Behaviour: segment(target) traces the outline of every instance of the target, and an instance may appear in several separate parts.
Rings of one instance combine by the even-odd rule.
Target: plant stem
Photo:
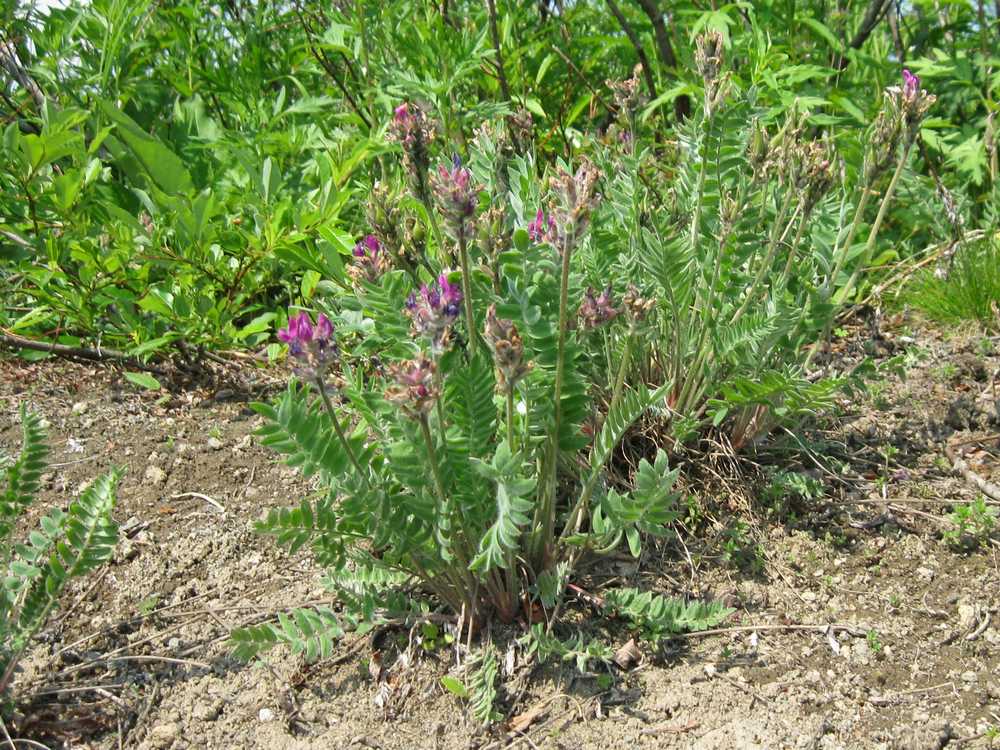
[[[909,152],[912,144],[908,142],[899,161],[884,195],[875,220],[870,230],[862,260],[855,268],[845,287],[837,291],[834,297],[834,302],[841,303],[849,297],[863,268],[868,265],[874,252],[875,240],[883,222],[899,179],[906,165]]]
[[[794,195],[794,191],[790,187],[786,192],[785,198],[775,219],[765,257],[744,297],[743,302],[731,320],[729,325],[734,325],[740,320],[747,310],[772,263],[776,254],[780,238],[784,235],[782,228],[783,224]],[[795,181],[793,176],[791,181]]]
[[[316,384],[337,436],[345,450],[353,467],[366,486],[369,485],[368,477],[363,470],[345,434],[330,400],[324,383],[322,377],[317,377],[314,381]]]
[[[825,302],[832,294],[833,286],[842,270],[853,239],[860,225],[861,219],[871,195],[871,185],[865,185],[845,241],[842,247],[835,247],[836,263],[828,281],[828,290],[824,297]]]
[[[507,440],[512,452],[516,451],[516,442],[514,432],[514,404],[513,387],[508,385],[506,397]]]
[[[469,337],[469,353],[470,359],[475,358],[479,335],[474,316],[474,309],[472,295],[471,265],[469,257],[467,241],[463,230],[459,235],[458,240],[462,270],[462,281],[466,320]]]
[[[422,197],[421,201],[425,209],[437,247],[437,256],[439,260],[444,261],[445,251],[443,238],[431,200],[426,197]]]
[[[489,22],[489,26],[496,58],[496,70],[501,89],[502,95],[505,101],[511,101],[511,93],[505,72],[501,48],[501,41],[498,28],[497,13],[494,0],[486,0]]]
[[[630,361],[636,334],[636,322],[632,321],[629,328],[619,368],[616,377],[608,410],[609,413],[616,407],[621,395],[627,370],[630,365]]]
[[[804,231],[810,217],[810,212],[804,212],[802,216],[794,238],[790,247],[785,267],[778,285],[778,289],[783,289],[787,283],[790,275],[793,262],[796,255],[798,246],[804,233]]]
[[[845,263],[852,241],[860,223],[860,218],[871,193],[871,186],[866,186],[844,245],[840,250],[840,256],[828,282],[829,287],[824,297],[824,302],[833,297],[836,304],[842,304],[850,295],[862,269],[867,266],[874,250],[875,240],[884,218],[890,201],[906,163],[912,144],[908,142],[898,163],[881,202],[878,213],[869,233],[862,258],[852,273],[846,285],[834,294],[833,287]],[[804,362],[804,367],[808,368],[820,347],[820,343],[826,341],[829,337],[833,322],[833,315],[824,326],[823,334],[811,349]]]
[[[422,414],[419,419],[422,434],[426,446],[436,493],[440,504],[436,515],[440,516],[448,512],[447,496],[445,491],[433,438],[431,434],[427,416]],[[463,575],[467,575],[466,564],[463,559],[462,563]]]
[[[554,404],[554,422],[550,446],[547,485],[542,496],[542,501],[536,509],[536,525],[538,529],[533,551],[536,570],[544,570],[555,523],[555,507],[558,473],[559,441],[562,414],[561,397],[564,375],[566,342],[568,325],[568,289],[570,270],[570,259],[575,242],[574,229],[568,229],[563,240],[559,311],[559,324],[555,380],[553,392]]]

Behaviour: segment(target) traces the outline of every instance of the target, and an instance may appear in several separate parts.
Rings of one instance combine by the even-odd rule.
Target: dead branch
[[[167,371],[157,366],[142,362],[122,351],[114,349],[73,346],[35,340],[14,334],[0,332],[0,343],[14,349],[23,349],[44,352],[67,358],[97,361],[119,361],[130,367],[162,375],[168,375]]]
[[[947,458],[951,461],[954,471],[961,474],[967,481],[975,486],[985,495],[994,500],[1000,501],[1000,487],[986,480],[974,472],[962,458],[958,456],[950,445],[946,443],[944,448]]]

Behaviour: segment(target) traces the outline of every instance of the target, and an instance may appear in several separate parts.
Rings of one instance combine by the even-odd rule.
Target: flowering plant
[[[412,105],[397,107],[392,126],[415,204],[439,212],[446,233],[429,213],[434,243],[412,263],[403,251],[381,189],[373,191],[371,211],[387,235],[366,237],[354,252],[351,291],[313,320],[299,312],[279,335],[288,346],[298,374],[276,406],[258,405],[266,442],[319,481],[320,497],[271,514],[259,527],[293,550],[310,543],[319,561],[332,567],[331,585],[350,606],[339,612],[321,608],[235,635],[244,656],[281,641],[312,655],[328,651],[335,635],[361,618],[398,617],[420,609],[389,584],[411,581],[475,630],[488,618],[555,621],[567,579],[583,556],[611,552],[624,540],[637,556],[645,535],[668,535],[679,511],[667,452],[660,447],[631,456],[609,473],[632,426],[646,414],[680,433],[724,424],[737,444],[767,428],[768,421],[806,411],[831,393],[837,381],[812,383],[801,370],[835,311],[833,294],[849,295],[853,233],[864,219],[864,197],[858,201],[853,225],[842,220],[852,197],[843,185],[834,197],[838,159],[829,142],[804,140],[805,117],[793,111],[776,133],[769,132],[749,96],[739,95],[723,68],[723,40],[711,34],[699,41],[697,60],[706,86],[702,114],[683,127],[678,172],[672,184],[656,186],[644,172],[656,154],[635,130],[633,85],[619,86],[628,138],[596,142],[571,166],[560,160],[542,181],[530,154],[517,154],[509,127],[483,127],[464,162],[454,155],[432,170],[428,145],[434,126]],[[891,91],[866,163],[882,160],[889,141],[911,131],[928,101],[908,78],[899,94]],[[708,626],[727,612],[710,606],[698,616],[660,622],[652,630]],[[675,608],[656,606],[665,619]]]

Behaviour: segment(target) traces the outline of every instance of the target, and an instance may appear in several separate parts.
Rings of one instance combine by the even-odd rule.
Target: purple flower
[[[433,351],[438,354],[445,346],[451,326],[460,313],[463,296],[460,285],[451,283],[448,279],[447,273],[441,273],[436,282],[422,285],[419,292],[411,292],[405,304],[405,312],[411,320],[414,332],[418,335],[427,336],[431,341]]]
[[[375,282],[383,274],[391,268],[391,259],[378,238],[373,235],[369,234],[357,243],[353,249],[354,262],[348,270],[349,275],[356,281],[364,279],[370,282]]]
[[[287,327],[278,330],[277,335],[280,340],[288,345],[289,353],[296,362],[295,369],[305,379],[319,379],[337,356],[337,346],[333,336],[334,328],[327,316],[320,313],[314,326],[307,313],[303,312],[289,317]]]
[[[914,99],[920,89],[920,79],[911,73],[908,69],[904,69],[902,73],[903,81],[903,96],[907,99]]]
[[[530,241],[537,243],[549,242],[554,244],[557,238],[557,231],[554,219],[550,214],[547,218],[542,209],[538,209],[535,218],[529,222],[527,229]]]
[[[407,102],[403,102],[394,109],[394,121],[399,125],[404,127],[410,122],[413,117],[409,111],[409,105]]]

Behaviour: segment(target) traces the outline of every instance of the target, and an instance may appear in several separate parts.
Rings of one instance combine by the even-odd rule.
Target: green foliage
[[[499,666],[495,650],[490,644],[478,651],[475,657],[467,663],[467,667],[473,670],[470,676],[468,689],[472,713],[475,719],[483,724],[493,723],[502,718],[496,707],[497,697],[497,679]]]
[[[810,140],[805,133],[830,123],[810,121],[802,103],[775,113],[759,87],[718,71],[701,79],[702,102],[678,128],[677,152],[664,149],[654,129],[643,129],[635,101],[621,94],[641,85],[636,79],[613,86],[621,102],[607,137],[581,137],[573,158],[548,165],[515,120],[499,119],[478,129],[464,159],[451,153],[457,113],[430,81],[417,87],[426,99],[409,103],[391,118],[397,153],[381,167],[411,191],[373,185],[366,212],[370,234],[317,299],[323,315],[300,313],[281,334],[300,376],[272,406],[258,404],[264,441],[318,483],[315,495],[290,508],[272,511],[257,527],[294,552],[308,545],[318,561],[339,571],[360,561],[359,584],[337,588],[338,616],[296,614],[236,636],[241,656],[283,642],[312,659],[324,654],[340,632],[418,609],[398,593],[404,579],[476,628],[493,615],[509,623],[529,600],[557,619],[566,585],[584,554],[609,554],[623,543],[639,558],[644,535],[669,536],[681,512],[669,452],[637,456],[630,441],[640,420],[680,440],[722,429],[738,449],[777,424],[794,424],[828,405],[852,380],[809,378],[806,368],[870,260],[898,181],[910,161],[913,131],[931,100],[925,92],[886,91],[876,126]],[[652,638],[716,623],[729,612],[715,605],[682,603],[633,591],[612,593],[608,605]],[[853,241],[875,213],[864,243]],[[583,646],[560,653],[591,653]],[[888,186],[878,181],[895,168]]]
[[[905,297],[907,302],[933,319],[955,325],[975,320],[991,331],[1000,329],[1000,239],[992,236],[982,241],[960,247],[947,265],[935,271],[927,271],[919,275],[911,284]]]
[[[573,662],[577,670],[582,673],[588,672],[592,662],[609,666],[614,656],[614,649],[597,639],[587,639],[581,632],[568,639],[561,639],[549,632],[542,623],[532,624],[529,631],[522,637],[521,642],[529,656],[533,656],[541,664],[554,657],[562,661]]]
[[[609,612],[626,619],[647,638],[655,642],[674,634],[704,630],[717,626],[735,611],[717,602],[690,601],[686,603],[682,600],[660,596],[648,591],[642,592],[634,588],[611,589],[603,593],[604,608]]]
[[[989,505],[984,495],[979,495],[976,500],[970,503],[956,506],[949,517],[953,527],[943,533],[943,538],[956,548],[973,549],[987,543],[997,528],[1000,514],[996,508]]]
[[[687,169],[700,161],[677,155],[711,157],[723,170],[704,179],[707,194],[725,187],[739,146],[736,111],[718,118],[715,136],[702,143],[681,125],[705,90],[689,41],[708,29],[722,31],[728,54],[741,63],[727,74],[737,90],[754,92],[755,106],[766,125],[793,109],[808,110],[807,124],[839,142],[854,157],[864,148],[855,130],[874,116],[876,94],[897,80],[902,59],[940,99],[922,130],[923,149],[904,180],[910,199],[890,207],[884,230],[892,241],[871,260],[882,266],[919,247],[951,240],[959,227],[982,223],[997,200],[997,79],[991,41],[997,21],[993,5],[913,3],[868,21],[867,6],[763,2],[710,9],[688,1],[671,4],[668,21],[642,2],[620,2],[617,16],[602,2],[579,2],[554,10],[550,4],[499,4],[495,44],[485,3],[415,6],[408,0],[384,2],[223,5],[210,14],[192,0],[158,3],[76,2],[42,12],[29,3],[5,3],[1,19],[12,54],[2,82],[5,97],[0,156],[0,288],[10,306],[0,317],[4,328],[38,339],[124,350],[139,357],[198,357],[201,348],[259,348],[283,321],[270,311],[290,303],[315,304],[318,296],[345,289],[344,260],[366,221],[352,198],[379,183],[399,183],[399,172],[386,162],[385,123],[399,100],[419,102],[437,118],[439,138],[464,149],[477,125],[519,112],[534,118],[518,141],[536,140],[539,166],[566,155],[622,113],[601,82],[622,78],[639,62],[644,65],[633,110],[621,119],[631,130],[656,129],[658,144],[679,142],[679,154],[658,154],[685,200],[657,203],[678,217],[691,207],[699,182]],[[645,225],[632,242],[651,237],[663,256],[654,264],[658,281],[671,280],[680,299],[691,290],[691,253],[705,252]],[[641,201],[649,170],[638,180],[631,174],[607,193],[627,207],[633,229],[646,220]],[[729,341],[748,345],[774,326],[771,315],[748,315]],[[424,215],[398,229],[419,246],[432,234]],[[603,281],[615,254],[594,253],[589,273]],[[717,228],[717,211],[706,206],[698,231]],[[502,167],[489,175],[498,196],[509,176]],[[856,180],[856,165],[848,163],[847,180]]]
[[[335,644],[345,633],[336,613],[326,607],[296,609],[289,613],[279,613],[277,623],[269,623],[237,629],[232,635],[235,657],[247,660],[278,644],[286,644],[294,655],[301,655],[309,662],[329,657]]]
[[[37,497],[40,476],[46,467],[48,451],[45,432],[40,417],[21,408],[23,440],[21,455],[6,471],[6,482],[0,493],[0,554],[5,573],[3,589],[0,599],[0,692],[6,695],[19,659],[33,637],[45,624],[58,603],[61,592],[71,580],[86,575],[112,558],[117,539],[117,527],[111,518],[119,474],[113,471],[98,478],[65,511],[57,508],[42,516],[38,529],[31,531],[24,542],[12,537],[15,524]]]

